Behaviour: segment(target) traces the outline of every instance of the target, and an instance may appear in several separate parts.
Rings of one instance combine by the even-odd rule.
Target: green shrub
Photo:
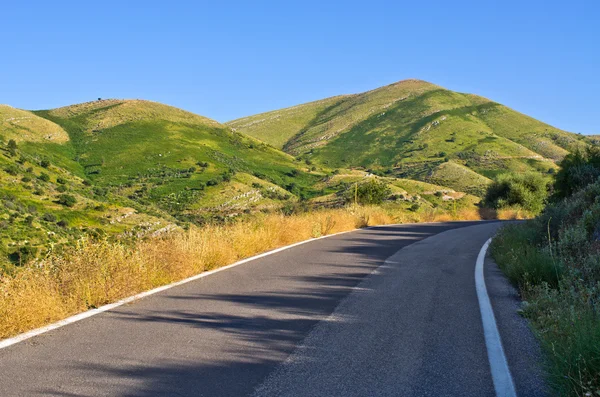
[[[12,165],[11,165],[4,167],[4,171],[8,174],[14,176],[18,175],[19,171],[19,170],[16,166]]]
[[[50,177],[47,173],[43,173],[43,171],[38,178],[40,180],[46,182],[50,181]]]
[[[566,156],[560,163],[560,169],[556,174],[554,186],[554,196],[557,198],[564,198],[569,196],[581,189],[597,181],[600,176],[600,147],[590,147],[585,152],[577,151]]]
[[[562,264],[554,260],[549,250],[531,244],[533,234],[539,233],[534,227],[525,227],[521,225],[509,225],[504,228],[494,239],[491,247],[491,251],[505,273],[512,282],[517,285],[539,285],[546,283],[557,288],[563,268]],[[503,251],[505,247],[512,247],[507,252]]]
[[[225,182],[230,182],[233,175],[233,173],[229,171],[224,173],[221,176],[221,180]]]
[[[10,258],[15,264],[19,265],[23,265],[36,257],[38,253],[38,249],[34,247],[28,245],[24,246],[18,248],[10,254]]]
[[[72,195],[68,194],[60,194],[58,198],[58,203],[68,207],[72,207],[77,203],[77,199]]]
[[[59,184],[63,184],[63,185],[67,183],[67,180],[61,177],[58,177],[56,181]]]
[[[15,140],[12,139],[8,141],[8,145],[7,146],[10,156],[12,157],[16,156],[18,146]]]
[[[108,191],[108,189],[107,188],[99,187],[94,187],[93,190],[94,195],[101,197],[105,197],[107,195]]]
[[[44,168],[48,168],[50,165],[50,161],[46,159],[44,159],[40,162],[40,166]]]
[[[42,216],[42,220],[47,221],[45,222],[55,223],[57,220],[55,215],[50,213],[46,213]]]
[[[350,185],[346,192],[346,202],[352,202],[356,199],[359,204],[380,204],[391,195],[391,190],[388,185],[375,179],[371,179],[370,181],[359,185]]]
[[[519,207],[537,214],[541,212],[548,196],[548,189],[549,181],[537,173],[527,173],[523,174],[501,174],[494,182],[490,184],[485,195],[484,204],[492,208],[499,209],[513,207]]]

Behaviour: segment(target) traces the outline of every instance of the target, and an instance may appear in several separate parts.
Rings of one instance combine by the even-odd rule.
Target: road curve
[[[475,260],[482,245],[500,227],[500,223],[462,222],[456,223],[387,226],[335,236],[289,249],[160,293],[0,350],[0,396],[148,396],[152,395],[229,396],[494,396],[474,281]],[[518,301],[514,290],[488,259],[485,269],[489,294],[519,396],[545,396],[539,368],[539,352],[524,320],[515,315]]]

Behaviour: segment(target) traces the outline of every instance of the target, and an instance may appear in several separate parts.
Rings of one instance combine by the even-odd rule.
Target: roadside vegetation
[[[522,314],[529,319],[547,354],[551,385],[557,395],[574,396],[600,396],[600,169],[600,149],[593,148],[565,156],[556,177],[548,204],[538,217],[523,224],[511,225],[503,228],[493,241],[491,251],[494,258],[513,283],[519,287],[523,300]],[[526,183],[527,177],[521,176],[492,185],[490,196],[501,197],[495,203],[506,203],[511,194],[502,194],[514,184],[520,185],[514,192],[521,192],[523,187],[532,183]],[[536,210],[539,204],[537,195],[522,194],[532,200],[532,209]],[[541,187],[539,180],[532,185]]]
[[[139,100],[99,100],[57,109],[31,112],[0,105],[0,297],[0,339],[103,304],[268,250],[313,237],[377,224],[487,219],[516,219],[530,216],[532,211],[522,205],[484,209],[479,202],[491,180],[463,166],[465,159],[449,159],[451,151],[433,153],[441,165],[435,169],[417,167],[406,175],[425,173],[421,181],[402,177],[401,168],[332,167],[306,153],[293,156],[210,119],[157,103]],[[344,96],[285,111],[295,121],[284,131],[289,137],[313,118],[342,106],[334,124],[339,127],[354,119],[343,111],[348,104],[366,118],[373,108],[356,96],[344,106],[349,97]],[[411,81],[370,93],[367,97],[383,107],[421,88],[438,89],[426,83]],[[442,105],[431,95],[427,106]],[[450,180],[457,190],[440,182]]]
[[[8,337],[64,318],[70,315],[116,301],[122,298],[185,278],[275,248],[308,239],[369,226],[398,223],[481,219],[483,212],[466,208],[451,212],[437,210],[403,210],[396,204],[388,202],[378,206],[349,205],[336,209],[309,210],[300,203],[289,210],[289,216],[283,213],[257,214],[242,221],[226,224],[190,225],[187,230],[180,229],[162,235],[140,239],[80,238],[75,245],[65,246],[38,259],[32,259],[18,266],[6,266],[0,276],[0,338]],[[507,211],[499,215],[508,219],[518,216],[514,211]],[[364,190],[372,193],[373,185]]]

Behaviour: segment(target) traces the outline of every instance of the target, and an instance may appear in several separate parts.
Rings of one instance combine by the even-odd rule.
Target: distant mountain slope
[[[262,140],[280,149],[293,137],[299,133],[316,118],[331,107],[344,102],[349,96],[338,96],[270,112],[238,119],[228,123],[227,125],[248,135]]]
[[[24,142],[41,142],[64,143],[70,139],[66,131],[56,124],[51,122],[28,111],[17,109],[7,105],[0,105],[0,133],[4,140],[14,139],[17,143]]]
[[[227,123],[238,130],[277,146],[292,154],[332,167],[360,167],[378,169],[427,180],[442,172],[434,170],[444,161],[463,166],[483,176],[470,191],[480,193],[488,178],[505,171],[534,171],[547,172],[556,167],[554,163],[570,151],[589,145],[589,140],[576,134],[565,132],[482,97],[454,92],[420,80],[406,80],[360,94],[332,98],[321,103],[329,105],[316,108],[314,103],[297,106],[290,109],[305,109],[314,117],[302,126],[295,120],[293,129],[286,129],[288,113],[287,109],[249,117]],[[441,178],[434,181],[457,189],[463,187],[459,182]],[[427,165],[429,172],[408,172],[416,164]]]

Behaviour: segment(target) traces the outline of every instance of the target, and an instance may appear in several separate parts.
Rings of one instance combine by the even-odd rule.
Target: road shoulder
[[[491,257],[488,250],[484,264],[485,278],[488,292],[492,305],[497,324],[502,340],[503,346],[516,388],[519,397],[532,396],[538,397],[550,395],[546,385],[543,367],[543,355],[537,339],[533,333],[526,319],[518,314],[521,303],[521,299],[516,288],[512,286],[506,277]]]

